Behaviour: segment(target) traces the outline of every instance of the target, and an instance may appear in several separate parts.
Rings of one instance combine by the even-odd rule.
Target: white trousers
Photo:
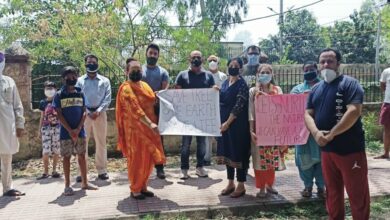
[[[204,160],[208,162],[211,162],[212,154],[213,142],[215,142],[215,137],[206,137],[206,141],[205,154]]]
[[[12,189],[12,154],[0,154],[1,166],[1,178],[3,189],[3,193],[4,193]]]
[[[84,126],[86,132],[86,136],[87,150],[85,156],[86,154],[86,161],[88,161],[88,145],[89,139],[92,135],[95,141],[95,164],[98,174],[103,174],[107,172],[107,149],[106,145],[107,127],[107,116],[106,112],[101,112],[99,117],[98,117],[94,120],[92,120],[88,115],[85,121]]]

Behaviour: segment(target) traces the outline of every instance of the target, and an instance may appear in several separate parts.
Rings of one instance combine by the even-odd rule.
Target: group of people
[[[304,120],[310,134],[307,144],[295,146],[295,159],[299,174],[304,184],[302,197],[311,197],[314,183],[319,197],[325,198],[330,219],[343,219],[345,214],[344,201],[344,186],[348,192],[353,219],[368,219],[370,199],[368,185],[364,135],[361,120],[362,105],[364,92],[358,81],[340,72],[341,54],[336,50],[327,48],[318,55],[318,62],[308,61],[303,66],[303,82],[292,89],[291,94],[308,93],[307,105]],[[226,165],[228,184],[221,190],[221,195],[237,198],[246,194],[245,184],[251,157],[255,175],[256,187],[260,189],[256,196],[262,198],[270,194],[279,194],[274,186],[275,180],[275,171],[285,169],[283,161],[289,146],[256,146],[256,126],[255,103],[256,97],[283,94],[282,89],[275,83],[272,65],[259,63],[261,50],[256,46],[251,46],[247,50],[248,63],[246,65],[239,56],[228,60],[227,75],[219,71],[219,58],[213,55],[204,60],[201,51],[191,51],[189,58],[189,68],[180,72],[176,78],[175,89],[190,89],[213,88],[219,91],[220,97],[221,137],[217,137],[217,163]],[[64,85],[58,92],[53,82],[45,82],[46,99],[41,101],[40,106],[42,112],[40,124],[43,149],[44,172],[39,179],[50,177],[48,167],[49,155],[53,154],[53,171],[51,176],[55,178],[61,176],[55,168],[60,154],[63,158],[65,182],[64,195],[72,195],[73,191],[70,185],[70,156],[77,155],[81,175],[75,179],[81,183],[83,189],[96,190],[94,186],[89,185],[87,179],[87,147],[89,138],[93,136],[96,143],[96,167],[99,179],[107,181],[107,151],[106,147],[107,117],[106,112],[111,100],[111,88],[109,80],[98,73],[98,57],[88,54],[85,58],[86,74],[79,78],[77,68],[69,66],[63,69],[62,74]],[[127,79],[119,88],[116,99],[116,122],[118,130],[118,147],[127,159],[128,174],[131,196],[137,200],[155,196],[147,187],[149,178],[155,166],[158,178],[165,179],[164,166],[166,160],[163,144],[163,139],[158,130],[159,106],[157,92],[169,88],[169,73],[157,64],[160,53],[159,46],[153,43],[146,48],[146,64],[142,65],[136,58],[127,58],[125,72]],[[12,155],[18,151],[17,137],[22,135],[24,126],[23,109],[14,81],[9,77],[2,75],[5,63],[4,53],[0,53],[0,121],[8,123],[1,123],[0,148],[2,179],[4,195],[19,196],[24,193],[12,188],[11,179],[11,167]],[[214,138],[196,136],[197,150],[196,176],[207,177],[208,173],[204,167],[210,163]],[[188,179],[190,148],[193,136],[183,136],[181,147],[181,179]],[[387,115],[387,119],[381,119],[382,124],[386,123],[385,132],[389,121],[389,104],[384,104],[381,115]],[[385,154],[379,158],[388,158],[388,143],[385,137]],[[208,71],[203,66],[205,60],[208,64]],[[382,75],[381,81],[388,79]]]

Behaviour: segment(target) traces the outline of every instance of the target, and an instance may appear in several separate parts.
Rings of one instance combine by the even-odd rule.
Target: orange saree
[[[154,112],[155,95],[151,88],[144,82],[135,83],[133,82],[127,81],[122,84],[118,90],[116,102],[116,121],[118,132],[118,150],[121,150],[123,154],[127,159],[128,173],[128,177],[130,184],[130,188],[131,192],[141,192],[142,189],[146,189],[149,177],[155,164],[164,164],[166,160],[163,149],[160,136],[147,126],[141,122],[141,117],[146,116],[153,122],[157,124],[157,117]]]

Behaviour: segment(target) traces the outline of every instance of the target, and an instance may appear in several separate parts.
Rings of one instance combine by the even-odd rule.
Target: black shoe
[[[211,162],[209,161],[204,161],[203,165],[206,166],[211,166]]]
[[[145,199],[145,195],[144,194],[140,194],[136,196],[131,192],[131,197],[137,200],[144,200]]]
[[[141,194],[147,197],[154,197],[154,193],[150,191],[141,191]]]
[[[108,174],[107,173],[103,173],[103,174],[98,175],[98,179],[103,180],[108,180],[109,178]]]
[[[156,170],[156,174],[159,179],[165,179],[166,178],[165,173],[163,167],[157,167]]]
[[[76,182],[79,183],[83,182],[82,181],[82,180],[81,176],[77,176],[76,178]]]

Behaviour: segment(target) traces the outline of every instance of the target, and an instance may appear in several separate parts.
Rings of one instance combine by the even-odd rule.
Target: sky
[[[347,20],[349,15],[352,14],[355,9],[359,10],[364,0],[325,0],[314,5],[307,7],[306,9],[312,12],[317,19],[318,24],[329,26],[336,20],[342,19]],[[247,41],[252,43],[256,43],[265,38],[271,34],[273,35],[278,33],[278,16],[269,18],[237,24],[228,31],[226,37],[225,41],[234,41],[237,34],[243,31],[250,31],[250,37]],[[274,14],[275,13],[266,7],[271,7],[274,11],[279,12],[280,6],[280,0],[246,0],[249,7],[247,16],[242,19],[250,19]],[[284,11],[285,11],[292,7],[297,8],[317,1],[319,0],[284,0]]]

